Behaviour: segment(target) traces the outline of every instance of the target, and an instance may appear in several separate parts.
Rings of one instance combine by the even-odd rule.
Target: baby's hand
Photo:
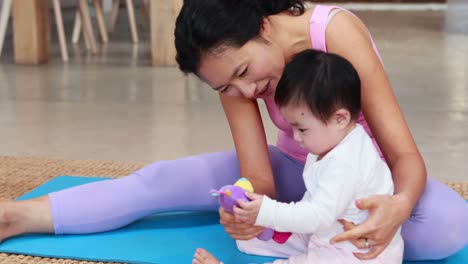
[[[234,213],[236,220],[246,223],[251,224],[255,224],[263,199],[263,195],[256,194],[254,193],[247,192],[244,194],[252,201],[246,202],[239,200],[238,199],[237,203],[239,207],[234,207]]]

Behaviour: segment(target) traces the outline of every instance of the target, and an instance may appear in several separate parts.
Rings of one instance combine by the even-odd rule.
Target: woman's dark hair
[[[186,73],[197,73],[201,58],[205,52],[213,50],[220,47],[241,47],[250,40],[258,37],[261,29],[264,17],[289,10],[293,14],[304,14],[304,6],[301,0],[185,0],[181,10],[176,20],[175,33],[175,45],[177,53],[176,60],[181,70]]]
[[[352,120],[356,120],[360,111],[360,86],[361,84],[359,76],[352,64],[344,58],[338,55],[315,50],[305,50],[295,55],[292,61],[286,65],[284,72],[277,86],[275,97],[275,101],[280,108],[290,104],[297,105],[306,104],[314,115],[322,121],[326,123],[336,110],[342,108],[346,109],[350,112]]]

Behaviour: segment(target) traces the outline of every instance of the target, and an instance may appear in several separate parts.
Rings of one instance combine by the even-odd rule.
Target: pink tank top
[[[293,134],[291,126],[286,122],[280,112],[278,107],[275,103],[273,98],[265,99],[265,101],[270,117],[279,130],[277,143],[277,147],[290,157],[301,162],[305,163],[308,152],[297,144],[293,138]],[[310,31],[312,46],[315,49],[327,52],[325,33],[326,28],[330,11],[334,9],[338,9],[348,11],[336,6],[328,6],[316,5],[310,19]],[[361,111],[356,122],[363,126],[365,130],[371,138],[382,159],[383,156]],[[371,37],[373,48],[382,63],[381,58]]]

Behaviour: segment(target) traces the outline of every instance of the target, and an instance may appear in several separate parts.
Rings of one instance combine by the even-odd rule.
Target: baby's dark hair
[[[272,15],[288,10],[293,14],[298,15],[304,13],[304,6],[301,0],[185,0],[180,12],[176,20],[175,31],[175,45],[177,53],[176,60],[181,71],[185,73],[197,73],[202,56],[208,52],[214,51],[218,48],[233,47],[241,47],[249,41],[258,38],[263,24],[263,18]]]
[[[352,120],[356,120],[360,111],[360,79],[358,73],[350,62],[344,58],[338,55],[315,50],[307,50],[296,54],[291,62],[287,64],[277,87],[275,95],[275,101],[280,108],[289,105],[300,105],[304,104],[309,107],[312,113],[322,121],[326,123],[336,110],[342,108],[347,109],[350,113]]]

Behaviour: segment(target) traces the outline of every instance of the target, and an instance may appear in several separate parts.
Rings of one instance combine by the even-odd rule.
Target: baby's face
[[[294,140],[299,143],[300,146],[306,149],[312,154],[322,156],[329,152],[332,148],[338,144],[341,138],[337,135],[338,131],[332,119],[330,122],[325,123],[314,115],[306,105],[288,105],[279,109],[287,122],[291,125],[293,130]]]

